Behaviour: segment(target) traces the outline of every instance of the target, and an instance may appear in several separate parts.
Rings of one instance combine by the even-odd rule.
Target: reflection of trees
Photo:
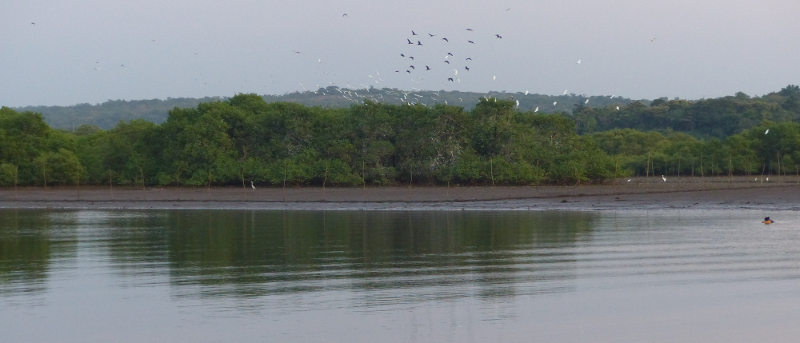
[[[45,211],[12,210],[0,210],[0,293],[17,294],[34,294],[44,291],[46,282],[52,259],[58,252],[60,248],[67,244],[74,247],[74,240],[65,239],[61,234],[54,232],[53,228],[56,224],[51,216]]]
[[[571,249],[578,236],[589,232],[595,215],[582,213],[512,212],[348,212],[236,211],[176,211],[137,226],[147,226],[148,230],[115,230],[113,241],[137,240],[111,250],[118,267],[140,260],[168,262],[172,282],[179,294],[258,296],[264,295],[313,292],[320,290],[358,290],[361,294],[381,299],[391,293],[419,293],[434,297],[464,296],[457,291],[472,288],[453,286],[475,285],[479,296],[493,297],[518,294],[521,287],[535,287],[521,292],[556,291],[553,281],[573,277]]]

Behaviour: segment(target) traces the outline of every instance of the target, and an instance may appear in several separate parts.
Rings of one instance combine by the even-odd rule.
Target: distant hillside
[[[423,104],[431,106],[437,103],[445,103],[463,107],[469,111],[484,97],[495,97],[499,99],[519,100],[519,109],[523,111],[534,110],[538,107],[540,112],[548,113],[559,112],[571,113],[575,105],[580,104],[590,107],[605,107],[613,104],[622,105],[630,104],[633,100],[619,97],[599,96],[590,96],[571,94],[556,96],[534,94],[495,92],[482,93],[451,91],[407,91],[386,88],[354,89],[342,89],[332,86],[315,91],[297,92],[280,95],[262,95],[266,102],[291,102],[305,105],[335,108],[344,107],[362,103],[365,99],[388,104]],[[14,108],[17,112],[29,111],[41,113],[49,126],[68,130],[84,125],[94,125],[103,129],[113,128],[118,122],[142,119],[156,123],[166,122],[169,111],[176,107],[181,108],[195,108],[199,103],[226,100],[226,97],[208,97],[199,99],[191,98],[170,98],[166,100],[113,100],[94,105],[84,104],[69,106],[33,106]]]

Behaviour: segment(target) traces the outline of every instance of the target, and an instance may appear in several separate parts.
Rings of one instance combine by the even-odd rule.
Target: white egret
[[[765,135],[768,134],[769,130],[768,128],[765,132]]]
[[[562,95],[566,95],[567,94],[567,90],[566,89]]]
[[[663,175],[661,176],[663,181],[666,182],[666,177]]]
[[[619,106],[616,106],[616,110],[619,110],[620,109]]]
[[[251,181],[251,188],[254,190],[257,188],[255,187],[253,182],[251,179],[250,183]]]
[[[496,76],[493,76],[493,80],[496,80]]]
[[[525,92],[525,95],[528,95],[529,91],[527,89]]]
[[[538,112],[539,108],[540,107],[536,107],[534,111],[534,113]]]
[[[586,99],[585,103],[588,104],[589,100],[590,99]]]
[[[556,106],[557,102],[555,102],[554,101],[553,106]]]
[[[576,64],[580,64],[581,63],[581,59],[578,59],[576,63]]]

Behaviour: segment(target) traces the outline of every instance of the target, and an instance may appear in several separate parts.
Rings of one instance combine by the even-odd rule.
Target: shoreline
[[[366,188],[267,188],[247,189],[226,187],[198,188],[157,187],[144,189],[125,187],[65,187],[53,188],[29,187],[14,189],[0,189],[0,209],[219,209],[242,210],[376,210],[380,211],[433,210],[540,210],[603,211],[636,210],[699,209],[782,211],[800,211],[800,183],[793,177],[777,182],[757,182],[749,177],[721,178],[685,178],[668,183],[656,178],[619,179],[606,185],[485,187],[388,187]]]

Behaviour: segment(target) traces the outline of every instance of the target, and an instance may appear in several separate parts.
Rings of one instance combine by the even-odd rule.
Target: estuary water
[[[454,211],[385,212],[367,211],[251,211],[211,210],[83,211],[0,210],[0,342],[755,342],[795,342],[800,335],[796,314],[800,309],[800,214],[793,212],[770,213],[776,224],[761,225],[764,213],[755,211],[624,211],[620,212]]]

